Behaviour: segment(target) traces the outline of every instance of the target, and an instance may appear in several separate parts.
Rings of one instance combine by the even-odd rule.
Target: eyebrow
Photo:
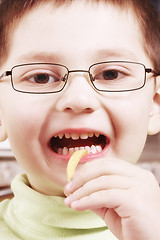
[[[121,49],[117,48],[117,49],[115,48],[114,50],[110,49],[99,49],[94,56],[93,55],[94,60],[98,60],[97,59],[101,61],[104,60],[113,60],[114,57],[114,60],[133,60],[133,61],[137,60],[136,56],[133,52],[126,49]]]
[[[18,58],[18,62],[23,62],[27,63],[34,62],[39,62],[58,63],[62,58],[58,55],[54,53],[40,52],[36,53],[38,52],[33,52],[29,53],[22,55]]]

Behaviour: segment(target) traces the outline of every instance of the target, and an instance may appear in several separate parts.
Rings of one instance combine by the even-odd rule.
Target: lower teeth
[[[90,148],[89,146],[81,147],[69,148],[69,149],[66,147],[62,148],[58,148],[57,153],[61,155],[66,155],[70,154],[71,155],[76,151],[83,149],[86,149],[88,152],[89,155],[91,153],[94,154],[101,152],[102,152],[102,147],[100,145],[94,146],[96,145],[92,145]]]

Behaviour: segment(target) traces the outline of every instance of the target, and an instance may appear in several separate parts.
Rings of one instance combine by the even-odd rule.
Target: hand
[[[66,185],[64,192],[68,196],[65,200],[66,205],[78,211],[81,211],[89,209],[98,214],[105,222],[114,235],[120,240],[160,240],[160,188],[155,178],[152,173],[129,163],[118,159],[113,159],[100,159],[92,161],[80,166],[77,170],[72,181]]]

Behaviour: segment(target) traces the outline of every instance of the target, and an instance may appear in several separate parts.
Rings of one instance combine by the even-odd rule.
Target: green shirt
[[[103,220],[91,211],[86,211],[78,212],[73,210],[69,208],[64,205],[64,198],[60,197],[48,196],[42,194],[36,191],[29,187],[29,183],[26,175],[22,174],[17,176],[13,181],[11,186],[14,193],[14,198],[10,200],[5,200],[0,203],[0,239],[7,240],[49,240],[59,240],[63,239],[74,240],[90,240],[88,239],[97,240],[118,240],[112,234],[106,226]]]

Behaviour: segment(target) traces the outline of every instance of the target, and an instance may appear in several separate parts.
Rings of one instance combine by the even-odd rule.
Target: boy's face
[[[63,187],[66,182],[66,170],[68,155],[56,154],[49,146],[50,139],[55,136],[61,133],[70,133],[73,138],[82,135],[85,137],[89,134],[99,133],[104,135],[109,143],[102,152],[91,153],[87,160],[112,157],[119,158],[132,163],[136,162],[140,155],[144,145],[148,129],[151,128],[151,118],[153,114],[154,98],[154,80],[148,75],[145,87],[137,91],[114,93],[108,93],[98,92],[93,89],[88,80],[89,76],[85,73],[70,73],[68,82],[64,90],[59,93],[37,95],[17,92],[12,89],[9,78],[1,83],[0,103],[1,131],[3,135],[7,134],[14,153],[17,159],[26,170],[32,186],[39,191],[48,194],[61,194]],[[143,63],[147,67],[152,67],[151,62],[144,52],[141,33],[132,13],[128,14],[117,8],[108,5],[100,4],[91,5],[79,0],[79,2],[67,7],[54,8],[49,5],[45,5],[27,15],[21,20],[12,37],[13,41],[8,59],[3,67],[3,71],[10,70],[14,65],[26,63],[39,62],[44,62],[59,63],[65,65],[71,70],[79,69],[87,70],[91,64],[98,62],[112,60],[125,60]],[[72,145],[73,141],[71,138],[67,141]]]

